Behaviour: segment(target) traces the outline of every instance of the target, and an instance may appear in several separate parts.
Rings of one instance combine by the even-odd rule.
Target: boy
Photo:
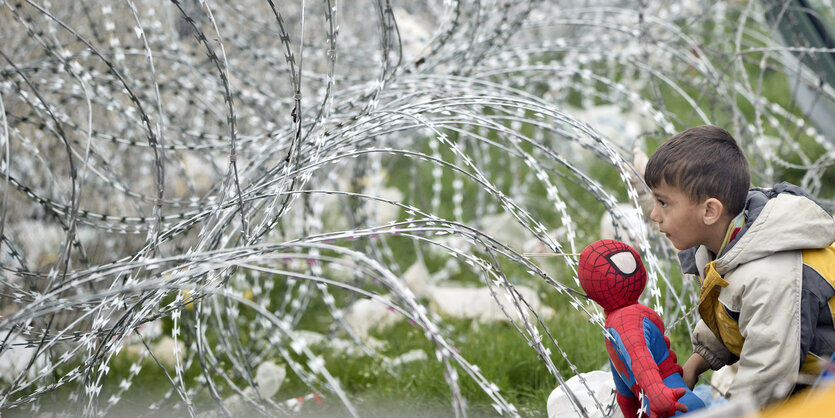
[[[694,353],[685,363],[683,377],[691,390],[702,372],[710,368],[715,370],[738,361],[739,370],[727,394],[751,393],[760,406],[787,395],[786,386],[811,383],[835,348],[835,297],[835,220],[802,189],[784,182],[771,189],[749,188],[750,178],[747,160],[731,135],[723,129],[713,126],[698,126],[677,134],[659,147],[647,164],[645,178],[656,200],[650,217],[678,250],[683,273],[699,275],[701,285],[699,312],[701,317],[692,333]]]

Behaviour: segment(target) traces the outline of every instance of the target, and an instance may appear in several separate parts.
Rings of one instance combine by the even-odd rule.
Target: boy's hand
[[[711,368],[709,364],[700,354],[693,353],[683,366],[683,379],[687,386],[692,390],[696,384],[700,375]]]

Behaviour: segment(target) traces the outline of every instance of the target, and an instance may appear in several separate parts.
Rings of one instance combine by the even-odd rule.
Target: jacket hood
[[[726,247],[716,260],[716,271],[722,275],[742,264],[765,257],[778,252],[827,247],[835,241],[835,219],[803,189],[788,183],[781,183],[770,189],[753,188],[749,191],[744,211],[746,222],[735,238]],[[698,247],[682,251],[679,255],[684,273],[698,274],[695,255]]]

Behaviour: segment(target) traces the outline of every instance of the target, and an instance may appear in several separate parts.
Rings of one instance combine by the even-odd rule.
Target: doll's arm
[[[652,356],[647,346],[647,340],[645,332],[645,317],[640,311],[624,308],[614,320],[611,324],[620,335],[623,343],[630,357],[632,371],[639,386],[649,399],[651,413],[664,417],[673,415],[678,411],[686,412],[688,408],[677,400],[686,392],[684,388],[671,389],[665,385],[659,371],[659,368]],[[648,318],[646,322],[648,327],[656,327]]]

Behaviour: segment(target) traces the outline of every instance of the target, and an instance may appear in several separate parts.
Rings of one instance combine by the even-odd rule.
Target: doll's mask
[[[627,306],[638,303],[638,299],[644,289],[647,278],[646,271],[639,255],[636,250],[623,242],[605,239],[597,241],[586,247],[581,253],[579,263],[578,276],[581,286],[588,296],[608,312]]]

